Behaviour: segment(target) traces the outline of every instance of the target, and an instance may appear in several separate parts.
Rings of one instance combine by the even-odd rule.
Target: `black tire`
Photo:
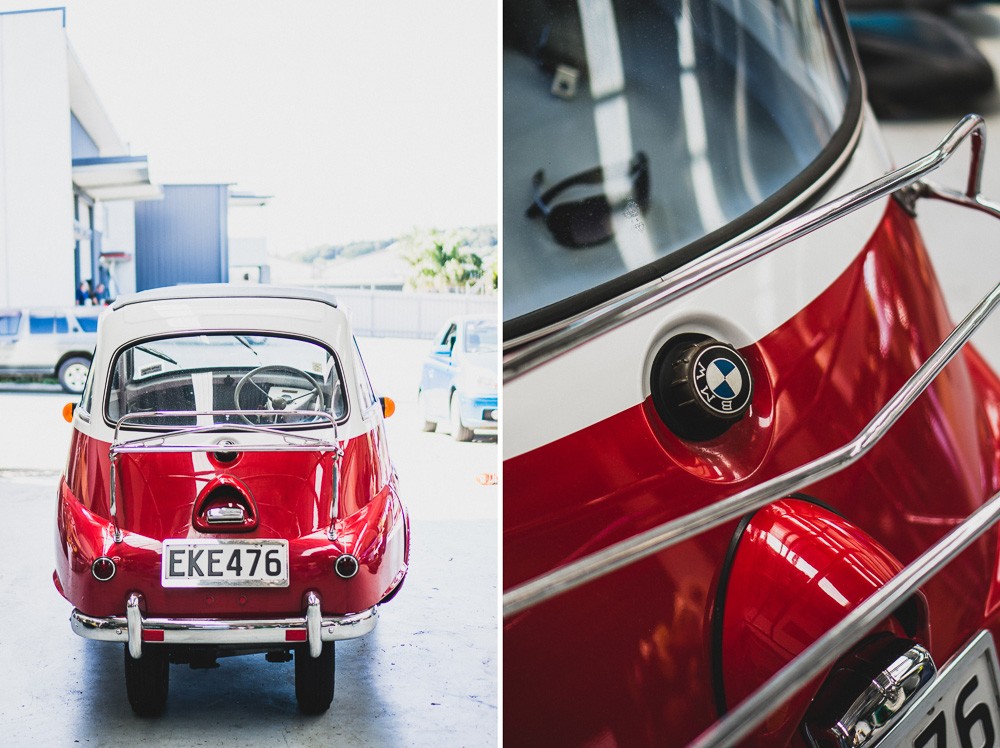
[[[474,435],[473,430],[468,428],[462,423],[459,402],[459,397],[457,392],[453,392],[451,398],[449,410],[450,412],[451,432],[452,436],[456,441],[463,442],[467,442],[471,441]]]
[[[166,650],[154,645],[144,645],[141,659],[132,659],[126,643],[124,649],[126,690],[129,702],[134,712],[139,716],[148,717],[159,716],[165,708],[169,689],[169,659]]]
[[[59,367],[57,375],[60,384],[65,392],[73,394],[82,394],[91,363],[90,359],[82,356],[74,356],[65,360]]]
[[[421,420],[421,431],[426,432],[434,432],[437,426],[437,423],[426,418],[426,407],[424,395],[422,391],[418,391],[418,413]]]
[[[335,653],[334,642],[323,642],[321,655],[315,658],[311,657],[307,646],[296,647],[294,657],[296,698],[300,711],[305,714],[320,714],[328,710],[333,700],[335,681]]]

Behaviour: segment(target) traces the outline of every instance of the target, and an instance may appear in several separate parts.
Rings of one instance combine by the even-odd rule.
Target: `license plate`
[[[989,632],[983,631],[939,673],[931,684],[901,719],[886,735],[882,746],[907,746],[911,748],[993,748],[1000,745],[1000,674],[993,639]]]
[[[288,566],[288,542],[284,540],[254,540],[171,539],[163,541],[161,563],[161,583],[165,587],[287,587],[289,583]]]

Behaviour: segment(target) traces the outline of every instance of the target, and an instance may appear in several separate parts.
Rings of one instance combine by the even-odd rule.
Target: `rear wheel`
[[[166,651],[156,646],[147,645],[143,647],[142,657],[138,659],[132,658],[126,644],[124,648],[125,668],[125,681],[128,700],[133,710],[137,715],[150,717],[160,715],[164,710],[168,694],[169,680],[169,659]]]
[[[75,394],[82,394],[91,363],[89,359],[81,356],[70,357],[60,365],[57,374],[59,382],[65,392]]]
[[[456,441],[463,442],[471,441],[474,435],[473,430],[468,428],[462,423],[458,393],[454,392],[451,397],[450,410],[451,434]]]
[[[296,648],[294,657],[296,698],[300,711],[306,714],[320,714],[328,709],[333,699],[335,680],[335,654],[334,641],[323,643],[320,656],[315,658],[311,657],[307,645]]]

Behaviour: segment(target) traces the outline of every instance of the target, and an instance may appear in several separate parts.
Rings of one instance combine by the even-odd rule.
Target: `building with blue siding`
[[[172,184],[163,186],[164,198],[159,201],[138,203],[135,210],[136,256],[136,290],[190,283],[228,282],[229,278],[228,223],[229,184]]]

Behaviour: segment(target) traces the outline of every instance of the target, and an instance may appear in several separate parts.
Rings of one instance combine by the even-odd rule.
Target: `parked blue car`
[[[440,424],[445,424],[456,441],[471,441],[475,430],[497,430],[498,416],[497,373],[497,323],[495,319],[471,316],[463,316],[449,320],[435,336],[432,350],[423,365],[418,400],[424,431],[433,431]]]

